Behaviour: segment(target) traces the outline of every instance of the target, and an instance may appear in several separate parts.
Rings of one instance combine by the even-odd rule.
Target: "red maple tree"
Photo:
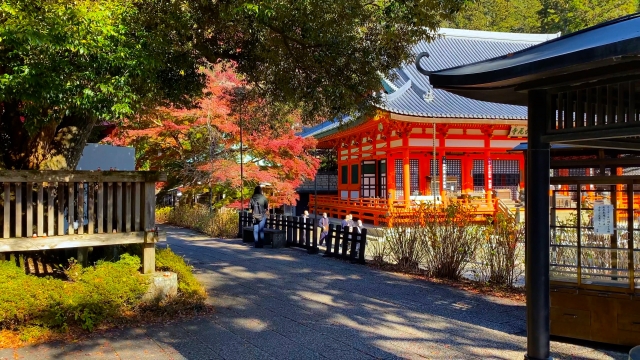
[[[186,189],[201,191],[209,187],[210,181],[214,186],[214,196],[225,194],[224,205],[239,207],[240,171],[241,165],[240,126],[242,122],[242,150],[245,200],[253,187],[261,183],[269,183],[270,202],[275,205],[294,204],[297,197],[295,190],[305,179],[313,178],[320,163],[311,153],[316,145],[315,139],[298,137],[299,123],[295,111],[288,109],[277,109],[251,96],[251,90],[234,73],[232,64],[207,70],[208,84],[202,98],[192,109],[160,108],[150,114],[127,122],[104,141],[109,143],[136,147],[137,169],[160,170],[168,172],[170,183],[179,184]]]

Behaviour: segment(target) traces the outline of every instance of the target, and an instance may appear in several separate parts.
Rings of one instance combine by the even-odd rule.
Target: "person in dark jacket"
[[[325,239],[328,235],[329,225],[329,220],[327,216],[327,213],[325,212],[319,222],[319,225],[321,229],[320,241],[320,245],[324,245]]]
[[[259,186],[255,186],[254,193],[250,200],[250,208],[252,212],[253,218],[254,235],[255,247],[263,247],[264,233],[268,211],[268,201],[262,193],[262,188]]]

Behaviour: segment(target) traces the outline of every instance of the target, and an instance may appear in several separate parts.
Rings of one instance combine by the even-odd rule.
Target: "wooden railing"
[[[388,219],[392,212],[395,218],[400,218],[404,216],[411,217],[418,204],[411,202],[408,207],[404,200],[372,198],[346,199],[332,195],[317,195],[317,201],[318,213],[326,212],[329,217],[338,218],[342,218],[347,214],[351,214],[356,218],[375,225],[388,224]],[[484,216],[491,215],[495,215],[496,209],[495,200],[490,198],[472,199],[467,198],[463,199],[456,199],[443,197],[442,204],[446,205],[452,202],[461,202],[474,208],[480,222]],[[308,206],[313,212],[316,201],[314,195],[310,195]]]
[[[6,253],[55,249],[78,248],[78,261],[87,263],[88,247],[138,243],[143,243],[143,273],[149,273],[155,270],[155,242],[162,240],[166,235],[159,232],[155,226],[155,182],[166,181],[166,175],[154,172],[29,171],[0,171],[0,257],[5,257]]]
[[[287,247],[297,247],[307,249],[307,253],[314,254],[319,253],[318,240],[321,231],[317,225],[317,222],[312,218],[297,217],[271,214],[267,219],[265,228],[285,231],[286,243]],[[330,224],[325,238],[326,246],[324,256],[348,259],[354,262],[365,264],[365,260],[367,233],[367,229],[363,228],[359,231],[353,227],[342,227],[339,225]],[[238,237],[242,237],[244,228],[253,226],[253,217],[249,212],[243,211],[239,211],[239,222]]]

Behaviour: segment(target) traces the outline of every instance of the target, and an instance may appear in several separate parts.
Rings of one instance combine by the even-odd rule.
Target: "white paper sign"
[[[613,234],[614,230],[613,212],[614,210],[613,205],[607,204],[594,204],[593,224],[594,228],[594,233],[598,235],[609,235]]]

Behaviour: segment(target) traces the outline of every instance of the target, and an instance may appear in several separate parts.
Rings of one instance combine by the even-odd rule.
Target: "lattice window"
[[[387,198],[387,161],[385,160],[380,160],[378,164],[378,183],[379,189],[378,196],[381,198]]]
[[[457,159],[446,159],[447,171],[447,178],[456,177],[455,183],[451,181],[447,180],[446,185],[447,183],[447,190],[451,190],[451,185],[455,184],[455,190],[460,190],[462,186],[462,171],[461,160]]]
[[[440,174],[440,167],[437,159],[431,159],[430,164],[430,171],[429,176],[439,176]]]
[[[347,165],[343,165],[341,168],[341,184],[348,184],[348,167]]]
[[[362,164],[361,187],[361,197],[367,198],[376,197],[376,161],[363,161]]]
[[[473,160],[473,165],[472,172],[474,191],[480,191],[484,189],[485,185],[484,164],[484,160]]]
[[[519,160],[493,160],[492,164],[493,166],[493,189],[509,189],[511,192],[512,198],[517,198],[517,188],[520,182],[520,175]]]
[[[417,159],[410,159],[410,192],[412,195],[416,194],[420,191],[419,184],[419,160]]]
[[[572,168],[570,169],[569,170],[569,176],[586,176],[587,174],[587,169],[583,168]]]
[[[396,195],[396,199],[400,199],[404,198],[403,183],[403,160],[401,159],[396,159],[395,162],[395,183]]]

